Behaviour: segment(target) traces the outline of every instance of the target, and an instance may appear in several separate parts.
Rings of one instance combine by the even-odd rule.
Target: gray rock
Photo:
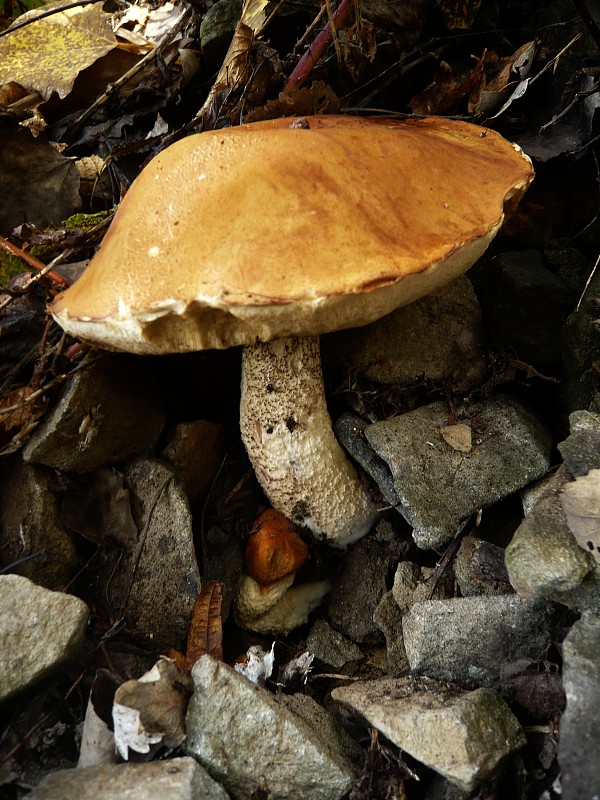
[[[479,689],[469,692],[425,678],[410,677],[396,679],[386,678],[372,681],[360,682],[332,690],[332,697],[360,714],[398,746],[416,759],[434,770],[465,791],[471,791],[490,776],[507,756],[525,744],[525,737],[517,720],[501,697],[489,689]]]
[[[270,792],[269,800],[294,800],[304,797],[314,800],[338,800],[350,788],[357,770],[354,760],[361,752],[326,711],[308,696],[276,696],[252,683],[225,664],[203,655],[191,671],[195,689],[189,705],[186,723],[188,734],[187,749],[238,800],[247,800],[263,781]]]
[[[327,666],[338,671],[351,667],[363,659],[363,654],[359,647],[340,633],[332,629],[330,625],[323,619],[316,619],[306,640],[306,646],[310,653]]]
[[[359,328],[323,337],[325,352],[329,348],[349,367],[365,377],[378,383],[412,385],[424,380],[456,384],[466,388],[481,380],[485,373],[486,365],[483,355],[481,313],[478,300],[468,279],[464,276],[408,306],[398,309],[375,323]]]
[[[598,689],[600,682],[600,618],[595,614],[586,613],[574,625],[563,643],[563,679],[567,700],[566,709],[560,721],[560,738],[558,756],[562,774],[562,800],[597,800],[600,795],[600,693]]]
[[[495,348],[515,353],[518,358],[543,372],[557,368],[561,357],[561,326],[570,309],[570,299],[567,284],[544,265],[540,254],[537,250],[497,254],[490,264],[486,274],[486,281],[482,299],[485,319]]]
[[[452,566],[444,570],[443,574],[436,579],[433,568],[421,567],[411,562],[404,561],[398,564],[392,589],[393,595],[400,609],[404,613],[416,602],[432,599],[446,599],[454,596],[454,571]]]
[[[0,702],[46,677],[74,658],[83,644],[89,613],[87,606],[79,598],[39,587],[27,578],[15,575],[0,576]]]
[[[412,562],[407,561],[403,561],[398,564],[394,578],[392,590],[394,598],[402,613],[405,613],[413,603],[416,590],[423,579],[423,569],[418,565]],[[418,597],[419,601],[426,598]]]
[[[185,642],[194,600],[200,589],[200,577],[194,549],[192,523],[186,494],[171,468],[159,461],[142,459],[133,462],[126,470],[125,478],[130,494],[133,517],[138,530],[138,542],[118,566],[110,586],[110,600],[115,608],[124,610],[130,631],[151,637],[158,650],[170,647],[180,648]]]
[[[398,509],[412,526],[415,543],[423,549],[439,549],[453,538],[461,521],[475,512],[516,491],[544,474],[549,467],[550,439],[545,429],[532,413],[513,398],[501,397],[457,409],[457,422],[467,425],[472,430],[472,447],[468,453],[457,450],[444,439],[442,433],[448,423],[448,405],[443,402],[435,403],[400,416],[372,424],[365,429],[366,439],[380,457],[384,459],[392,472],[396,492],[400,496],[402,504]]]
[[[569,529],[558,492],[558,487],[566,478],[564,473],[550,485],[549,492],[538,501],[517,529],[505,552],[505,561],[510,582],[514,589],[521,595],[554,600],[577,610],[600,609],[600,570],[592,555],[578,545]]]
[[[203,17],[200,29],[200,41],[202,50],[209,50],[209,56],[211,49],[226,48],[230,41],[237,23],[241,18],[242,4],[241,0],[218,0],[206,13]]]
[[[597,323],[598,317],[598,300],[600,296],[600,270],[593,274],[579,308],[569,316],[562,329],[562,375],[561,390],[565,407],[571,411],[588,408],[592,402],[598,390],[597,364],[600,359],[600,328]],[[592,272],[593,264],[590,262],[588,272]]]
[[[373,614],[373,619],[384,635],[386,640],[387,661],[388,671],[390,675],[398,676],[409,672],[409,666],[404,645],[402,627],[402,613],[395,599],[393,592],[389,591],[384,594]]]
[[[166,443],[160,455],[173,467],[183,483],[192,507],[199,501],[208,489],[221,464],[226,452],[225,437],[225,430],[222,424],[200,420],[178,423],[170,432]]]
[[[380,488],[383,495],[393,507],[400,503],[400,498],[395,489],[393,476],[386,462],[378,456],[365,439],[364,432],[368,423],[352,413],[346,412],[337,419],[333,427],[336,438],[350,454],[355,461],[374,479]]]
[[[328,614],[329,621],[334,628],[356,642],[376,644],[382,641],[381,632],[373,620],[373,614],[382,597],[387,590],[397,563],[407,551],[408,543],[398,537],[389,523],[381,520],[374,532],[362,539],[348,551],[341,572],[333,578]]]
[[[42,464],[58,469],[83,473],[139,455],[149,453],[154,446],[164,425],[164,413],[159,393],[148,372],[137,358],[110,355],[100,357],[86,369],[81,369],[68,381],[57,403],[38,428],[23,450],[23,457],[26,462]]]
[[[590,470],[600,468],[600,414],[587,411],[575,411],[570,416],[570,435],[562,442],[558,444],[558,448],[563,458],[566,467],[571,475],[575,477],[586,475]]]
[[[157,800],[228,800],[229,795],[193,758],[184,757],[167,760],[144,763],[125,763],[57,771],[47,775],[28,796],[33,800]]]
[[[402,617],[415,602],[428,599],[432,589],[431,582],[434,578],[434,570],[403,560],[397,566],[392,589],[383,596],[373,615],[373,620],[385,635],[388,661],[388,671],[394,675],[404,674],[410,669],[404,645],[402,622]],[[452,568],[445,571],[433,588],[433,598],[442,599],[453,595],[454,581]]]
[[[504,549],[484,540],[474,536],[464,536],[455,560],[455,573],[458,586],[463,597],[483,594],[492,595],[499,595],[511,593],[512,589],[505,566]]]
[[[28,556],[36,556],[15,567],[12,571],[29,578],[39,585],[52,589],[62,588],[73,574],[78,563],[78,557],[71,537],[58,518],[59,503],[51,489],[52,473],[47,469],[24,464],[19,455],[4,461],[0,466],[0,563],[6,566]]]
[[[403,618],[403,631],[404,643],[411,671],[438,679],[493,688],[499,686],[500,668],[504,662],[524,658],[538,659],[543,656],[549,643],[549,618],[544,605],[512,595],[500,596],[484,596],[425,601],[414,604]]]

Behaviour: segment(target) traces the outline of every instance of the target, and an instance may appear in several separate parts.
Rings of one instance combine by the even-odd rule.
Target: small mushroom
[[[306,622],[311,612],[320,604],[330,587],[327,581],[314,582],[292,587],[296,572],[308,559],[308,548],[289,521],[273,508],[261,513],[253,526],[254,532],[248,540],[246,548],[246,573],[241,577],[236,598],[236,620],[241,627],[264,633],[287,633]]]
[[[286,576],[268,587],[266,591],[253,579],[247,575],[243,575],[240,580],[236,601],[236,620],[241,627],[260,633],[285,634],[307,622],[310,613],[319,606],[330,589],[330,583],[326,580],[307,583],[292,587],[294,575]]]
[[[274,509],[268,509],[258,517],[253,526],[254,533],[248,539],[245,555],[246,573],[260,585],[263,592],[271,585],[282,578],[296,573],[308,558],[309,552],[306,544],[295,530],[293,525],[281,514]]]
[[[298,120],[279,119],[197,134],[170,146],[149,163],[126,194],[101,247],[82,277],[51,304],[50,311],[67,332],[107,349],[156,354],[244,345],[241,414],[241,434],[258,478],[273,506],[290,519],[342,547],[368,532],[377,514],[352,465],[333,436],[324,396],[317,336],[321,333],[366,324],[432,291],[466,271],[481,255],[534,176],[530,160],[493,130],[440,118],[388,120],[319,115]]]

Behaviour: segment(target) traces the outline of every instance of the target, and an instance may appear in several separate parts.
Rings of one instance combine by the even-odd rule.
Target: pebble
[[[514,589],[521,595],[554,600],[576,610],[593,609],[600,610],[600,569],[593,556],[578,545],[570,531],[560,499],[559,490],[567,478],[564,470],[556,474],[545,495],[541,497],[518,527],[506,548],[505,561],[510,582]]]
[[[358,646],[333,628],[324,619],[317,619],[312,626],[306,641],[307,650],[325,666],[338,671],[350,669],[363,659],[363,654]]]
[[[2,575],[0,579],[0,696],[0,702],[54,673],[77,655],[83,643],[89,615],[89,611],[85,603],[77,597],[39,587],[27,578],[16,575]]]
[[[455,785],[466,791],[472,791],[492,773],[501,761],[524,745],[526,740],[520,725],[503,699],[491,689],[479,689],[469,692],[427,678],[410,676],[402,678],[385,678],[337,688],[332,691],[332,698],[357,712],[405,752],[442,775]]]

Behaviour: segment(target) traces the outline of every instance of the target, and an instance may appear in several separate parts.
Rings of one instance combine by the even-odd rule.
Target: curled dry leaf
[[[274,663],[274,650],[275,642],[273,642],[269,651],[265,651],[260,645],[251,646],[245,654],[238,659],[234,665],[235,671],[243,675],[249,680],[254,683],[262,686],[272,675]]]
[[[591,553],[596,561],[600,563],[600,469],[592,469],[587,475],[578,477],[573,482],[566,484],[561,493],[561,504],[567,519],[568,526],[577,542],[584,550]]]
[[[197,116],[208,115],[221,94],[236,87],[242,88],[246,83],[250,66],[249,53],[256,35],[262,27],[265,21],[265,10],[268,0],[245,0],[242,10],[241,17],[237,25],[231,42],[215,81],[202,108]]]
[[[192,692],[191,678],[180,671],[172,661],[162,658],[150,670],[138,680],[128,681],[117,689],[112,713],[113,717],[115,742],[120,755],[127,761],[130,750],[141,753],[148,753],[152,745],[162,743],[167,747],[176,747],[184,741],[186,734],[185,721],[188,699]]]
[[[180,670],[190,670],[200,657],[207,654],[218,660],[223,660],[222,643],[222,621],[221,617],[222,591],[221,583],[217,581],[209,581],[204,586],[195,601],[188,634],[186,654],[170,649],[167,652],[168,657],[173,659]]]

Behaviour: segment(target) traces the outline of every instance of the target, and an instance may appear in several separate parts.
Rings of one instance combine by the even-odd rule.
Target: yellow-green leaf
[[[62,98],[68,96],[79,73],[116,47],[117,42],[110,26],[110,15],[102,11],[102,2],[93,5],[66,10],[42,19],[34,19],[31,23],[0,38],[0,85],[13,81],[32,91],[37,91],[46,101],[54,91]],[[45,12],[50,6],[44,6]]]

